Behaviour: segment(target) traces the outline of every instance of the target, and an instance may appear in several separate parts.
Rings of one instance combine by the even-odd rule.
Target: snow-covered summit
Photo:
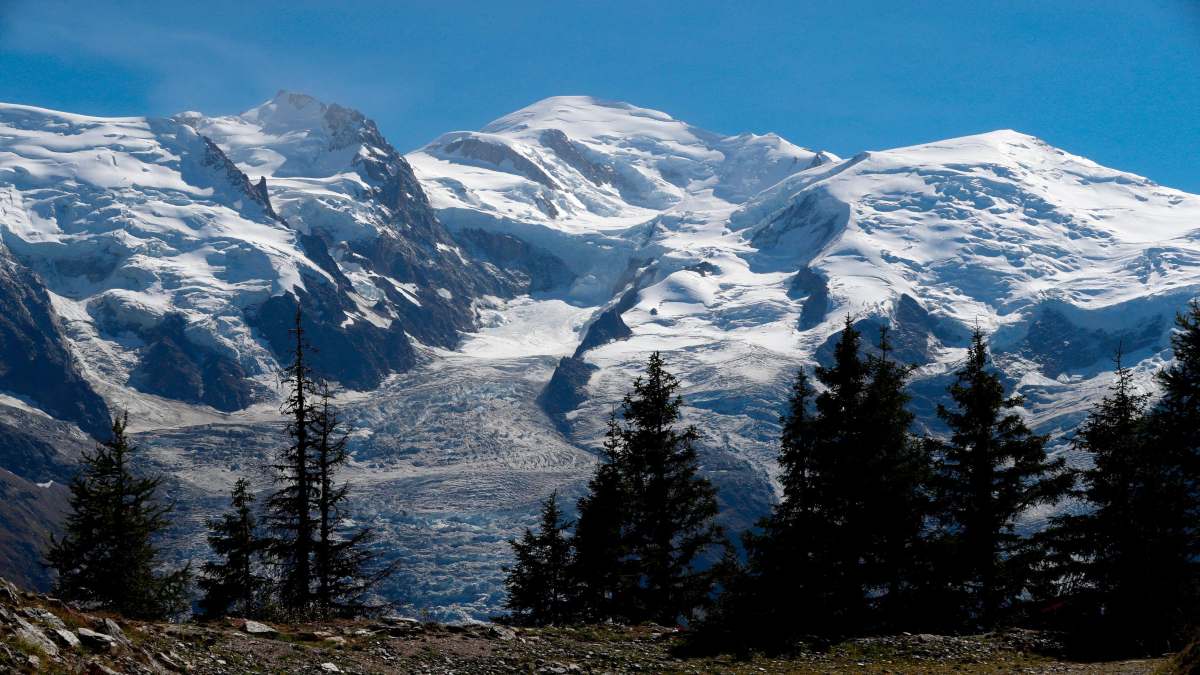
[[[303,308],[316,366],[354,391],[343,394],[362,512],[384,531],[414,570],[388,592],[427,607],[455,606],[467,616],[486,617],[499,607],[506,537],[517,534],[550,489],[576,490],[589,472],[604,420],[650,352],[659,350],[683,384],[686,417],[703,429],[702,459],[726,501],[725,521],[733,531],[760,516],[772,496],[779,408],[795,369],[824,359],[847,314],[871,337],[886,322],[899,358],[918,365],[911,385],[922,420],[928,420],[974,326],[988,330],[997,364],[1024,396],[1033,426],[1049,434],[1069,428],[1108,382],[1108,357],[1119,344],[1142,379],[1166,358],[1171,314],[1200,291],[1200,198],[1077,157],[1030,136],[1007,130],[840,158],[802,148],[772,134],[717,135],[652,109],[580,96],[546,98],[475,131],[451,131],[405,157],[360,112],[302,94],[284,92],[241,114],[215,117],[189,111],[167,119],[90,117],[0,104],[0,308],[22,320],[0,326],[0,367],[15,341],[23,359],[32,344],[65,384],[47,395],[30,368],[0,371],[0,404],[99,429],[107,404],[131,409],[151,457],[179,480],[183,504],[200,523],[210,497],[277,443],[272,404],[273,370],[287,357],[289,321]]]
[[[818,154],[793,145],[773,134],[724,136],[699,129],[654,110],[582,96],[551,97],[500,118],[476,132],[456,132],[444,135],[410,156],[437,209],[469,208],[497,219],[533,220],[573,231],[602,230],[630,226],[697,196],[734,204],[816,161]]]

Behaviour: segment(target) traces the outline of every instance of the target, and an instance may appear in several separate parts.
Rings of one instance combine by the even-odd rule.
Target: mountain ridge
[[[721,135],[634,105],[579,96],[546,98],[473,131],[450,132],[404,155],[361,112],[285,90],[238,116],[183,112],[170,118],[99,118],[0,104],[0,241],[47,292],[43,304],[0,283],[0,302],[47,314],[59,333],[47,332],[107,408],[128,410],[151,465],[168,472],[182,508],[177,536],[181,560],[203,550],[201,523],[231,482],[277,443],[277,371],[287,352],[286,327],[300,306],[353,431],[351,479],[361,490],[356,508],[412,566],[384,591],[389,598],[458,619],[485,617],[501,606],[504,541],[532,519],[537,500],[553,489],[577,495],[593,464],[606,417],[650,351],[661,351],[683,384],[685,418],[704,429],[703,468],[718,484],[729,529],[749,527],[775,497],[777,420],[793,370],[827,358],[829,342],[848,314],[864,330],[891,324],[901,358],[916,364],[913,406],[927,420],[975,324],[990,332],[997,364],[1028,401],[1027,414],[1038,430],[1056,434],[1071,427],[1105,384],[1110,349],[1124,343],[1143,387],[1165,358],[1171,313],[1200,291],[1200,198],[1076,157],[1023,133],[1004,130],[840,158],[769,134]],[[21,406],[58,411],[32,389],[0,383]]]

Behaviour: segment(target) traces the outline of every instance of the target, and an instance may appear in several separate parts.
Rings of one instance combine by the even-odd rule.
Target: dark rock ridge
[[[1099,362],[1108,363],[1118,349],[1127,354],[1148,348],[1157,351],[1165,346],[1165,335],[1168,323],[1164,317],[1158,316],[1146,321],[1138,328],[1116,331],[1084,328],[1071,321],[1064,313],[1053,307],[1045,307],[1038,309],[1029,323],[1024,339],[1009,350],[1039,364],[1043,373],[1051,377],[1090,366]]]
[[[624,293],[618,302],[604,311],[590,324],[584,337],[578,346],[573,356],[578,359],[586,352],[591,349],[607,343],[628,338],[632,335],[632,331],[624,322],[621,315],[636,304],[638,295],[637,288],[632,288]]]
[[[508,274],[522,292],[533,293],[568,288],[577,277],[561,259],[547,251],[510,234],[468,228],[455,233],[456,239],[473,258],[493,266],[495,275],[499,278]]]
[[[562,430],[567,426],[565,414],[575,409],[587,399],[586,387],[591,376],[598,368],[577,357],[561,357],[553,373],[551,378],[539,396],[538,403]]]
[[[799,319],[799,328],[804,331],[813,328],[822,323],[829,311],[830,301],[827,280],[823,275],[806,266],[797,272],[789,288],[789,296],[795,299],[804,298]]]
[[[470,135],[463,135],[447,142],[439,148],[439,152],[478,162],[490,167],[516,174],[556,191],[561,189],[557,182],[539,166],[532,161],[502,143],[485,141]]]
[[[74,422],[82,429],[93,434],[102,434],[109,426],[109,411],[105,402],[82,376],[79,365],[70,350],[59,318],[54,310],[48,292],[37,275],[20,264],[0,242],[0,390],[25,398],[54,417]]]
[[[138,364],[130,375],[130,385],[142,391],[181,401],[207,405],[226,412],[242,409],[254,401],[253,389],[246,378],[246,372],[236,361],[225,355],[195,345],[185,334],[186,320],[181,314],[171,313],[160,324],[142,334],[148,345],[142,350]]]

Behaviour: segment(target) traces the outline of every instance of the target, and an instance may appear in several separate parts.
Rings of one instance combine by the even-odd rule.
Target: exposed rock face
[[[83,429],[94,434],[101,434],[108,426],[108,407],[81,374],[80,368],[67,343],[60,320],[51,303],[50,297],[38,276],[16,261],[0,241],[0,389],[26,397],[35,405],[55,417],[76,423]]]
[[[577,277],[560,258],[513,235],[471,228],[467,228],[455,233],[455,238],[473,258],[494,266],[497,278],[513,277],[518,288],[525,293],[536,293],[569,288]]]
[[[538,400],[543,409],[561,426],[565,426],[565,414],[577,408],[587,397],[587,386],[589,378],[597,368],[577,357],[562,357],[554,371],[552,376],[540,395]]]
[[[131,373],[130,384],[143,391],[186,402],[208,405],[221,411],[234,411],[245,407],[253,401],[253,390],[241,365],[226,355],[202,348],[192,343],[185,333],[185,318],[180,314],[170,314],[158,325],[144,332],[147,345],[142,351],[138,365]]]

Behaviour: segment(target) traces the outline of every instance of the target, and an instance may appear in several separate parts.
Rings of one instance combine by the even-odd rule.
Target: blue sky
[[[656,108],[699,126],[726,133],[775,131],[797,144],[848,154],[1003,128],[1015,128],[1107,165],[1145,175],[1167,185],[1200,193],[1200,0],[972,0],[968,2],[825,1],[623,2],[271,2],[267,0],[172,2],[0,0],[0,100],[105,115],[165,115],[189,109],[215,114],[241,112],[286,87],[357,108],[376,120],[395,146],[410,150],[449,130],[472,129],[535,100],[557,94],[587,94]]]

